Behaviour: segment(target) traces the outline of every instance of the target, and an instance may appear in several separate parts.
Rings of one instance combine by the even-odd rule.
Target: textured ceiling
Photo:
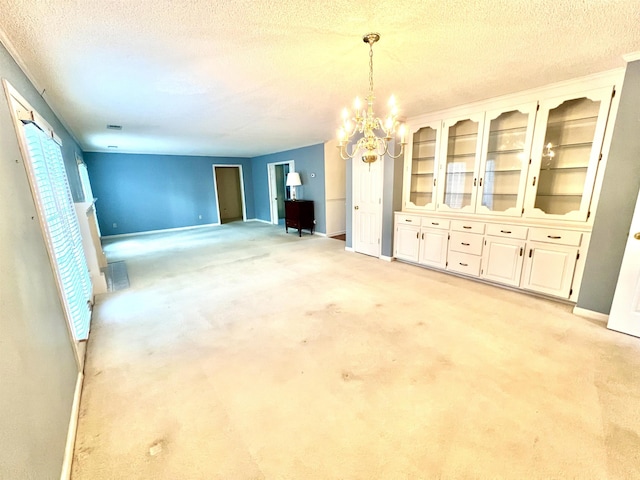
[[[370,31],[380,32],[382,39],[374,46],[374,73],[377,113],[383,115],[389,94],[394,93],[405,117],[411,116],[623,66],[622,54],[640,51],[640,4],[639,0],[463,0],[331,1],[199,0],[171,1],[149,0],[0,0],[0,32],[47,100],[87,151],[114,151],[106,147],[117,144],[119,152],[235,156],[254,156],[322,142],[334,137],[342,106],[350,105],[355,95],[365,96],[368,88],[368,48],[360,38]],[[106,130],[106,124],[123,125],[122,131]]]

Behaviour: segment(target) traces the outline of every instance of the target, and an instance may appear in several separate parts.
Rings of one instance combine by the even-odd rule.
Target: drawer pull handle
[[[548,235],[547,237],[551,239],[561,239],[561,236],[556,236]]]
[[[439,225],[439,222],[431,222],[432,225]]]
[[[463,226],[464,229],[472,229],[472,226]]]
[[[416,233],[416,238],[419,239],[419,232]]]
[[[462,266],[466,266],[464,267],[468,266],[468,264],[460,262],[458,263]]]
[[[519,256],[523,256],[523,248],[521,247],[519,252]]]
[[[534,175],[533,180],[532,186],[535,186],[536,182],[536,178]]]
[[[405,219],[405,222],[411,223],[413,221],[410,219]]]
[[[423,232],[421,236],[422,240],[424,240],[424,234]]]
[[[513,231],[504,230],[500,230],[501,233],[507,234],[511,234],[512,232]]]
[[[469,246],[470,244],[469,243],[461,242],[461,244],[465,246]]]

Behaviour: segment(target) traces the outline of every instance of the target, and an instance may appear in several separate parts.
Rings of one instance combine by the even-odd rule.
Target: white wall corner
[[[593,311],[576,306],[573,309],[573,314],[581,317],[602,322],[606,324],[608,321],[609,315],[598,312]]]

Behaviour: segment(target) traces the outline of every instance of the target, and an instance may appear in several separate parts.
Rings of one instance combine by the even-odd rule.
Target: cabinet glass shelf
[[[575,170],[573,171],[581,170],[586,171],[588,167],[580,166],[562,166],[558,167],[542,167],[541,170],[541,174],[542,176],[542,172],[549,171],[568,171]]]
[[[491,150],[487,151],[488,155],[492,155],[494,154],[498,155],[507,154],[520,153],[524,152],[522,148],[517,148],[513,149],[503,149]]]
[[[596,115],[564,120],[562,119],[555,120],[547,122],[547,127],[563,126],[561,127],[565,128],[576,128],[581,127],[587,125],[595,125],[597,121],[597,108],[595,109]]]

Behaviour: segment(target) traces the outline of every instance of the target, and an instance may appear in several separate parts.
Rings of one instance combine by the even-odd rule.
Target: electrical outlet
[[[113,228],[117,228],[118,224],[117,226],[117,223],[114,222],[112,225]]]

